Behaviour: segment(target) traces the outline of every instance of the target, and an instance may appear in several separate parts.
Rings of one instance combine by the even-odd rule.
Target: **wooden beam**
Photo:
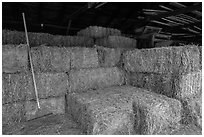
[[[147,18],[147,21],[160,19],[161,18],[170,17],[168,16],[173,16],[181,14],[186,13],[193,11],[202,9],[202,5],[200,4],[198,5],[190,6],[185,8],[181,8],[181,9],[165,13],[160,14],[155,16],[149,16],[151,17]]]

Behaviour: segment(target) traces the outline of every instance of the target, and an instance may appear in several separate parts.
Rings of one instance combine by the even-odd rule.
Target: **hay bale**
[[[25,104],[25,109],[26,113],[25,114],[26,120],[29,120],[44,116],[45,115],[52,113],[55,114],[64,114],[65,112],[65,98],[64,96],[60,96],[62,97],[54,98],[41,99],[39,100],[40,102],[40,107],[42,108],[38,109],[37,106],[37,105],[36,101],[26,101]]]
[[[25,121],[25,115],[24,102],[14,102],[16,103],[11,103],[2,105],[2,129],[3,131],[9,128],[10,127],[14,126],[19,123]]]
[[[32,75],[28,73],[21,73],[17,74],[3,74],[3,88],[2,97],[3,104],[12,102],[19,101],[31,100],[36,98],[33,84]],[[55,97],[63,95],[67,92],[69,85],[68,79],[68,75],[65,73],[35,73],[35,76],[36,82],[39,98]]]
[[[129,73],[128,76],[128,83],[133,86],[141,88],[146,89],[149,91],[164,95],[168,96],[169,97],[174,97],[173,83],[173,78],[172,74],[165,74],[147,73],[135,72],[133,73]]]
[[[99,66],[102,67],[112,67],[117,66],[120,62],[122,54],[124,51],[124,49],[118,48],[107,48],[99,46],[97,46],[95,45],[96,48],[98,53]]]
[[[35,71],[44,72],[66,72],[70,70],[70,66],[71,54],[69,49],[64,47],[58,47],[38,46],[40,47],[35,47],[31,48],[31,51],[34,68]]]
[[[93,48],[87,48],[73,47],[75,48],[70,48],[71,56],[71,69],[89,68],[94,68],[98,67],[98,57],[97,50]]]
[[[180,127],[181,113],[181,104],[178,100],[172,99],[162,95],[157,94],[152,92],[146,91],[145,90],[141,92],[142,91],[137,90],[135,94],[136,94],[135,98],[133,102],[133,109],[135,116],[135,129],[137,133],[142,134],[148,135],[163,134],[169,134],[176,130]]]
[[[109,87],[109,88],[97,90],[93,90],[85,92],[79,93],[74,93],[68,94],[67,98],[68,112],[72,114],[73,118],[79,125],[83,131],[83,132],[87,134],[99,135],[124,134],[134,134],[134,117],[131,108],[131,102],[130,100],[131,96],[129,92],[128,91],[132,92],[131,91],[131,87]],[[121,94],[122,92],[126,92],[126,94]]]
[[[138,50],[138,49],[131,51],[127,51],[124,56],[124,60],[123,61],[125,65],[125,69],[128,71],[135,72],[143,72],[164,73],[176,73],[179,75],[198,70],[200,66],[199,65],[199,54],[198,47],[196,46],[183,46],[181,47],[164,47],[160,48],[144,49]]]
[[[69,80],[71,88],[71,91],[85,91],[89,89],[95,89],[107,87],[114,85],[123,85],[125,81],[124,75],[122,71],[116,67],[111,67],[113,68],[101,68],[89,69],[71,70],[69,74]]]
[[[191,113],[190,114],[191,118],[193,118],[193,123],[202,129],[202,96],[198,96],[198,97],[193,98],[187,101],[188,109],[189,109]]]
[[[2,43],[3,45],[10,44],[14,44],[18,45],[19,44],[25,44],[26,42],[25,34],[24,32],[14,31],[6,30],[2,30]]]
[[[26,82],[27,82],[26,77],[25,75],[21,74],[9,74],[3,73],[2,76],[2,104],[4,104],[18,101],[22,101],[26,99],[26,93],[27,93],[25,89],[27,85]]]
[[[120,36],[109,36],[106,38],[96,39],[96,42],[95,42],[97,45],[106,47],[111,48],[136,48],[136,40],[131,38]]]
[[[27,49],[27,45],[3,45],[2,48],[2,66],[3,72],[10,73],[22,72],[27,70],[28,68],[28,58]]]
[[[189,74],[184,75],[180,75],[174,78],[174,81],[176,93],[176,97],[179,99],[188,99],[196,96],[200,96],[202,92],[202,71],[200,70],[198,71],[189,73]]]
[[[179,102],[161,95],[162,96],[141,89],[130,86],[115,86],[107,88],[98,90],[93,90],[81,93],[74,93],[68,94],[67,98],[68,102],[68,112],[70,112],[75,120],[87,134],[134,134],[138,134],[137,124],[141,124],[142,121],[146,121],[150,123],[143,123],[147,125],[146,130],[142,129],[142,134],[156,134],[158,130],[158,126],[162,127],[162,129],[167,128],[170,126],[179,128],[178,123],[180,116],[180,111],[181,107]],[[138,109],[138,104],[141,110],[146,110],[145,117],[141,117],[140,118],[141,114],[134,112]],[[137,105],[133,105],[133,110],[132,106],[133,100]],[[150,127],[151,125],[155,127],[154,129]],[[163,115],[155,115],[159,113]]]
[[[100,38],[105,37],[111,35],[121,35],[121,32],[119,30],[110,28],[106,28],[97,26],[89,26],[89,27],[82,30],[78,32],[77,33],[78,36],[86,36],[94,38]]]

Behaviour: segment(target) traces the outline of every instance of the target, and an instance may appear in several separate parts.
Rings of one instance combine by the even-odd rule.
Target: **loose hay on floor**
[[[27,45],[26,45],[20,44],[22,45],[3,45],[2,48],[2,71],[8,73],[13,73],[26,71],[28,68],[28,58],[27,49]]]
[[[62,47],[58,47],[38,46],[40,47],[35,47],[31,48],[31,51],[34,68],[35,71],[46,72],[66,72],[70,70],[70,66],[71,54],[69,48]]]
[[[95,46],[97,50],[98,54],[98,58],[100,67],[112,67],[117,66],[120,62],[122,53],[124,52],[124,49],[120,48],[107,48],[100,46]]]
[[[95,90],[79,93],[71,93],[67,95],[68,112],[71,113],[74,119],[81,127],[87,134],[150,134],[155,134],[159,133],[163,129],[178,128],[179,126],[180,115],[181,105],[179,101],[160,95],[141,89],[130,86],[113,86],[115,87],[104,88],[106,89]],[[132,102],[134,101],[133,110],[132,107]],[[141,111],[137,112],[138,108]],[[142,124],[147,126],[141,126]]]
[[[173,83],[173,79],[172,74],[164,74],[148,73],[136,72],[134,73],[129,73],[128,76],[128,83],[133,86],[141,88],[146,89],[149,91],[155,92],[156,93],[165,95],[169,97],[173,97],[174,96]]]
[[[25,104],[25,112],[26,112],[25,114],[26,120],[30,120],[36,118],[41,117],[48,114],[52,113],[53,114],[64,114],[65,112],[65,97],[63,96],[59,97],[51,98],[42,99],[38,100],[40,101],[40,109],[37,108],[37,104],[36,101],[26,101]]]
[[[34,99],[36,98],[32,79],[32,75],[29,73],[9,74],[5,74],[4,72],[2,81],[3,83],[2,102],[3,104],[16,101],[22,101]],[[56,97],[58,96],[65,95],[69,87],[68,76],[66,73],[35,73],[35,76],[38,94],[39,98]]]
[[[95,43],[100,46],[111,48],[136,48],[136,40],[131,38],[120,36],[109,36],[106,38],[96,39],[96,42]]]
[[[16,103],[11,103],[2,105],[2,131],[3,131],[8,128],[14,126],[19,123],[25,121],[25,115],[24,102],[14,102]]]
[[[198,71],[192,72],[185,75],[180,75],[175,78],[174,81],[176,93],[177,93],[176,96],[178,99],[182,99],[191,98],[195,96],[200,96],[202,92],[202,71],[200,70]]]
[[[74,48],[70,48],[71,56],[71,69],[89,68],[94,68],[98,67],[98,57],[97,50],[94,48],[86,48],[76,47],[72,47]]]
[[[97,26],[89,26],[89,27],[79,31],[77,34],[79,36],[87,36],[93,38],[100,38],[105,37],[111,35],[121,35],[121,32],[119,30],[110,28],[106,28]]]
[[[88,69],[72,70],[70,71],[69,76],[70,87],[72,92],[75,91],[84,91],[90,89],[95,89],[107,87],[115,85],[120,85],[124,84],[125,80],[125,78],[123,72],[119,68],[115,67],[111,67],[109,68],[98,68]]]
[[[172,47],[153,48],[151,49],[142,49],[140,50],[136,49],[132,51],[127,51],[123,57],[126,70],[128,71],[135,72],[143,72],[164,73],[177,73],[178,75],[182,74],[186,74],[186,73],[198,70],[200,68],[199,51],[197,46],[191,45],[186,45],[188,46]]]

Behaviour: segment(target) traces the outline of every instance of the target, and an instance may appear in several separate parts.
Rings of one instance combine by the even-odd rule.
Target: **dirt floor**
[[[16,125],[13,127],[8,128],[10,129],[3,129],[3,134],[6,135],[6,134],[9,135],[84,135],[84,134],[78,127],[76,123],[72,120],[70,116],[60,115],[50,115],[48,116],[47,116],[40,118]],[[187,126],[182,126],[182,128],[175,132],[171,134],[173,135],[202,135],[202,130],[193,125],[189,125]]]

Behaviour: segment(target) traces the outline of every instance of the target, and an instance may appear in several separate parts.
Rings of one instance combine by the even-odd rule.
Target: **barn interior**
[[[202,135],[202,2],[2,2],[2,135],[8,135]]]

